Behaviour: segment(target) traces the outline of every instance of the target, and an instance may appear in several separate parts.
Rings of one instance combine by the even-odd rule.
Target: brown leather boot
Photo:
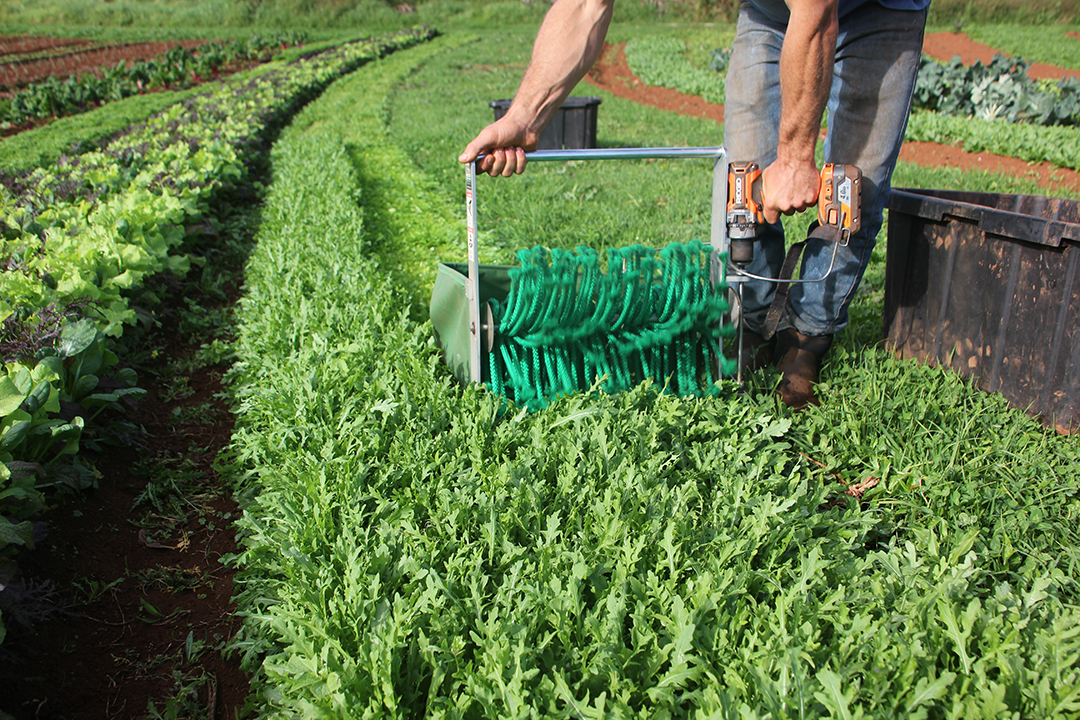
[[[810,404],[818,405],[819,401],[813,389],[818,379],[818,373],[821,360],[831,345],[833,339],[831,335],[811,337],[803,335],[791,327],[777,332],[775,356],[778,360],[776,365],[783,377],[778,390],[783,403],[794,409],[801,409]]]

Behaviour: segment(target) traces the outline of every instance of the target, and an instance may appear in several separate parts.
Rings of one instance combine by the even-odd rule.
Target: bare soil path
[[[70,53],[43,58],[0,64],[0,87],[9,89],[54,76],[60,79],[86,73],[98,74],[105,68],[111,68],[121,61],[145,60],[159,56],[176,46],[182,46],[190,49],[205,44],[203,40],[188,41],[124,44],[86,50],[81,50],[75,45]]]
[[[54,496],[40,526],[45,533],[33,551],[22,553],[14,591],[0,595],[8,634],[0,649],[0,720],[118,720],[155,717],[206,719],[243,717],[251,683],[236,657],[221,652],[242,624],[233,602],[233,568],[222,561],[237,550],[233,525],[239,514],[231,483],[218,472],[218,459],[232,437],[233,418],[223,392],[224,365],[204,366],[195,360],[206,333],[191,328],[193,320],[175,309],[185,307],[185,299],[198,301],[202,317],[213,318],[238,298],[237,282],[228,289],[228,300],[210,303],[170,276],[159,278],[154,293],[174,299],[154,309],[159,328],[140,341],[139,386],[149,392],[125,418],[134,424],[127,446],[105,445],[82,456],[99,473],[96,490]],[[198,276],[188,278],[197,288]]]
[[[940,61],[947,62],[958,55],[965,65],[973,65],[977,60],[987,65],[999,51],[987,45],[973,40],[964,33],[944,32],[927,34],[924,40],[923,52]],[[1060,67],[1043,63],[1032,63],[1027,73],[1031,78],[1059,80],[1065,76],[1080,77],[1080,71]]]

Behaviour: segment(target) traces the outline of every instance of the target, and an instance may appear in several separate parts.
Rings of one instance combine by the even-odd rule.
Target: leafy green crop
[[[59,468],[53,473],[49,465],[62,456],[74,454],[78,449],[82,428],[108,407],[116,408],[121,398],[142,396],[146,391],[135,387],[136,373],[129,368],[117,368],[118,358],[107,346],[107,339],[92,319],[86,318],[64,326],[54,345],[43,349],[32,357],[6,363],[6,377],[0,377],[0,463],[19,462],[23,471],[33,468],[38,488],[66,484],[82,490],[93,482],[86,474],[72,474],[69,468]],[[0,494],[0,509],[5,509],[4,496]],[[68,418],[61,417],[61,403]]]
[[[0,221],[6,238],[0,253],[8,267],[0,276],[0,320],[19,307],[42,307],[57,299],[88,296],[100,305],[104,318],[103,329],[110,335],[120,335],[122,324],[135,318],[124,294],[148,274],[161,271],[184,272],[189,259],[171,253],[184,241],[186,222],[200,220],[210,197],[231,187],[246,174],[244,146],[346,69],[367,61],[394,47],[374,40],[346,45],[290,65],[234,79],[172,107],[109,144],[105,149],[69,158],[9,183],[11,190],[0,191]],[[427,36],[426,31],[403,34],[399,42],[408,44]]]
[[[274,178],[247,278],[234,389],[239,405],[234,447],[244,503],[239,601],[247,623],[236,646],[258,672],[258,712],[265,717],[963,717],[981,715],[1067,716],[1078,712],[1080,632],[1073,522],[1080,509],[1080,448],[946,373],[868,351],[825,368],[826,405],[793,417],[777,406],[763,376],[744,394],[724,386],[718,398],[681,401],[646,385],[621,394],[577,393],[537,413],[523,413],[475,387],[458,387],[441,366],[426,323],[411,319],[401,287],[374,256],[404,239],[367,212],[366,157],[397,139],[382,132],[388,93],[412,94],[431,68],[505,47],[492,39],[433,58],[426,47],[362,69],[321,98],[274,147]],[[440,190],[414,182],[380,187],[379,207],[437,206]],[[488,90],[485,73],[461,73],[464,96]],[[432,211],[427,232],[442,238],[445,215]],[[320,110],[349,105],[358,108],[351,116]]]
[[[24,174],[40,167],[52,166],[62,155],[74,155],[96,149],[126,128],[141,122],[169,106],[200,92],[200,87],[185,90],[165,91],[130,97],[84,113],[59,119],[41,127],[25,131],[0,141],[0,168],[9,173]]]
[[[206,43],[193,51],[177,44],[159,58],[135,62],[129,68],[124,60],[98,74],[87,74],[62,80],[54,76],[30,85],[13,96],[5,116],[0,119],[17,126],[39,118],[58,117],[84,112],[103,103],[116,101],[154,89],[187,86],[190,82],[209,78],[217,74],[219,68],[231,63],[256,59],[269,60],[269,51],[304,42],[303,34],[292,32],[265,37],[255,35],[239,41]]]
[[[78,462],[58,463],[78,451],[84,425],[107,407],[114,407],[123,398],[141,394],[131,369],[117,369],[118,359],[108,343],[135,314],[127,302],[146,274],[168,270],[183,272],[190,259],[173,253],[187,238],[186,223],[198,223],[193,229],[215,222],[213,198],[235,190],[260,157],[260,145],[282,119],[344,71],[400,47],[430,38],[426,29],[353,44],[282,67],[251,73],[197,96],[134,128],[102,150],[64,158],[54,166],[20,176],[7,176],[7,186],[0,194],[0,225],[3,229],[0,313],[5,347],[16,347],[0,376],[0,586],[14,574],[14,552],[33,543],[26,533],[28,518],[43,509],[43,489],[54,486],[88,487],[94,479]],[[60,329],[53,342],[27,342],[45,309],[75,305],[94,308],[94,314]]]
[[[950,116],[939,113],[916,110],[911,114],[905,135],[906,140],[935,142],[955,146],[961,146],[968,152],[989,152],[1009,157],[1016,157],[1029,162],[1048,162],[1062,167],[1080,170],[1080,139],[1074,127],[1046,127],[1023,123],[1014,124],[1001,121]]]
[[[627,41],[625,48],[627,62],[631,70],[647,85],[671,88],[687,94],[699,95],[709,102],[720,104],[724,103],[723,76],[720,71],[726,68],[726,59],[723,63],[723,67],[717,66],[711,71],[695,67],[685,57],[686,47],[682,40],[656,35],[646,35]]]
[[[1011,122],[1024,122],[1052,126],[1060,125],[1073,126],[1080,124],[1080,82],[1075,78],[1064,78],[1055,85],[1039,84],[1028,77],[1028,63],[1022,59],[996,54],[988,66],[979,61],[971,66],[965,66],[958,56],[944,66],[924,54],[921,61],[914,91],[913,107],[937,111],[945,114],[991,120],[1002,119]]]
[[[93,472],[75,458],[86,427],[106,409],[119,410],[122,399],[140,397],[145,391],[135,386],[135,373],[129,368],[118,368],[118,358],[107,346],[107,338],[89,318],[65,325],[58,335],[55,344],[42,349],[34,356],[7,363],[0,375],[0,586],[8,583],[16,573],[15,554],[21,548],[33,549],[33,519],[46,508],[45,493],[48,489],[87,489],[96,483]]]

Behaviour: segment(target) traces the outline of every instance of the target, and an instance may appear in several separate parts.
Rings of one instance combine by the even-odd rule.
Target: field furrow
[[[190,49],[197,48],[207,41],[193,40],[173,42],[126,44],[93,49],[82,49],[42,58],[5,63],[0,57],[0,87],[10,88],[50,77],[64,78],[85,73],[98,74],[122,61],[128,62],[158,57],[174,47],[180,46]]]

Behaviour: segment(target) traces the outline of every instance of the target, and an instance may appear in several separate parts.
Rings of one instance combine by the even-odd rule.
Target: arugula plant
[[[457,48],[434,43],[360,70],[302,113],[273,150],[274,177],[249,270],[232,384],[239,411],[232,450],[244,511],[237,583],[245,627],[233,646],[257,675],[256,709],[262,715],[430,717],[926,717],[1013,713],[1043,716],[1078,712],[1080,632],[1072,519],[1079,510],[1076,442],[1053,436],[952,376],[868,352],[825,368],[826,405],[794,417],[777,405],[765,375],[744,394],[725,387],[716,400],[679,400],[646,385],[620,395],[577,393],[534,415],[504,404],[478,387],[458,387],[440,362],[426,322],[410,317],[401,282],[382,267],[397,245],[445,233],[438,186],[418,181],[371,185],[389,156],[404,177],[418,173],[383,131],[391,93],[410,94],[437,68],[505,48],[497,37]],[[490,77],[454,70],[466,93],[484,92]],[[423,207],[398,225],[385,208]],[[858,499],[846,491],[879,480]]]
[[[631,70],[647,85],[671,88],[687,94],[698,95],[711,103],[724,104],[724,78],[722,73],[726,68],[727,61],[722,52],[714,53],[710,69],[702,69],[695,66],[685,57],[687,49],[683,41],[676,38],[653,35],[646,35],[629,40],[625,46],[627,62]]]

